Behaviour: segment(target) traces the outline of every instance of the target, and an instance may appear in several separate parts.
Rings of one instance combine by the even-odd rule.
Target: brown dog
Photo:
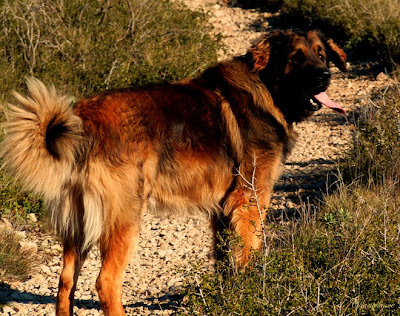
[[[29,98],[15,93],[19,106],[9,106],[6,137],[2,145],[3,162],[27,188],[41,194],[46,201],[52,223],[64,245],[64,266],[61,274],[57,302],[57,315],[72,315],[74,292],[79,271],[92,245],[99,245],[102,257],[102,268],[96,283],[102,309],[106,315],[124,315],[121,299],[123,272],[137,246],[142,214],[148,210],[167,210],[174,213],[207,212],[216,224],[218,216],[224,216],[229,221],[229,228],[241,237],[244,247],[235,251],[239,265],[247,264],[251,250],[261,248],[260,225],[266,214],[259,214],[259,209],[249,201],[251,195],[244,179],[252,178],[254,157],[257,161],[255,176],[260,194],[259,201],[262,210],[267,209],[274,182],[278,176],[278,169],[290,151],[294,137],[291,125],[309,116],[321,106],[321,102],[340,111],[344,111],[324,94],[331,80],[327,62],[332,61],[342,70],[346,70],[345,53],[330,40],[324,40],[318,32],[274,31],[264,37],[243,56],[219,63],[203,72],[199,77],[175,83],[105,92],[94,97],[81,100],[71,108],[69,99],[58,95],[53,87],[47,88],[37,79],[28,79]],[[240,167],[242,177],[236,176]],[[215,234],[220,225],[214,225]]]

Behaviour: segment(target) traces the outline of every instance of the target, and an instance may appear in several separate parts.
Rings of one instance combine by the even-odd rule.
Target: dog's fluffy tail
[[[48,88],[38,79],[29,78],[27,84],[29,93],[26,97],[16,92],[13,93],[19,104],[15,105],[9,104],[6,113],[7,120],[5,124],[5,137],[2,143],[1,155],[3,159],[3,166],[10,170],[14,175],[27,189],[32,190],[40,194],[47,200],[56,200],[60,198],[61,190],[64,183],[70,179],[77,152],[80,146],[82,131],[82,120],[74,114],[71,105],[71,98],[58,95],[53,85]]]

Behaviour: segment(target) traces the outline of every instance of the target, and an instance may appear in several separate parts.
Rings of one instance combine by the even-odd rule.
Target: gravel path
[[[175,312],[181,298],[178,294],[183,278],[184,272],[189,270],[192,262],[203,260],[204,268],[211,268],[213,263],[210,257],[211,249],[211,232],[205,218],[159,218],[146,214],[143,225],[138,251],[132,259],[126,271],[123,294],[123,301],[128,315],[169,315]],[[322,109],[310,120],[295,127],[299,134],[297,146],[289,158],[281,180],[277,184],[271,207],[279,216],[300,209],[303,202],[320,196],[325,187],[326,174],[349,149],[351,137],[351,127],[346,118],[326,109]],[[59,273],[61,268],[61,248],[55,238],[38,230],[27,233],[26,239],[35,243],[42,261],[27,281],[0,284],[0,303],[5,301],[8,305],[0,309],[1,315],[53,315],[55,298],[57,291]],[[184,0],[190,8],[209,10],[216,32],[223,34],[228,51],[221,53],[221,59],[244,53],[254,40],[269,29],[269,19],[275,18],[276,13],[267,13],[226,6],[226,1],[204,0]],[[332,68],[333,80],[328,92],[332,99],[341,102],[349,113],[357,107],[367,104],[370,93],[375,89],[387,85],[388,78],[383,74],[375,78],[357,75],[352,71],[348,74],[341,74],[336,68]],[[99,270],[99,255],[96,249],[91,252],[82,270],[76,295],[75,315],[101,315],[97,294],[93,286]]]

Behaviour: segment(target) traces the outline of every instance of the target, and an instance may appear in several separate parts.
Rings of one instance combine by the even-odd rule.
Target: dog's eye
[[[324,54],[323,53],[323,49],[320,47],[318,47],[318,58],[323,62],[327,61],[326,60],[326,58]]]

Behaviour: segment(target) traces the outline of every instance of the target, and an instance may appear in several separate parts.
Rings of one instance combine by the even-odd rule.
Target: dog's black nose
[[[331,78],[331,74],[329,70],[325,68],[318,68],[320,69],[315,69],[314,76],[314,77],[311,83],[312,83],[312,88],[313,92],[314,90],[319,92],[324,91],[326,90],[330,82]]]
[[[331,73],[328,68],[323,67],[325,68],[318,68],[314,69],[314,77],[317,81],[322,82],[329,82],[331,78]]]

